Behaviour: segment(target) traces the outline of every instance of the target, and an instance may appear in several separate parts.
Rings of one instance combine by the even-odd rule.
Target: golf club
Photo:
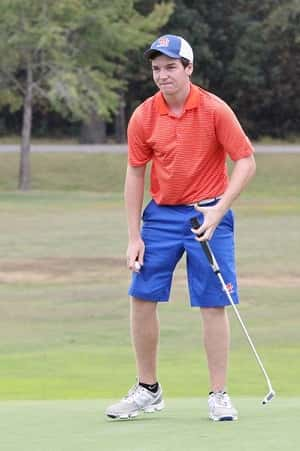
[[[237,308],[225,283],[214,255],[209,244],[207,240],[199,242],[200,243],[205,254],[213,271],[219,279],[224,290],[229,300],[240,323],[244,332],[253,352],[267,383],[269,391],[262,401],[263,406],[268,403],[273,399],[275,395],[275,391],[272,387],[270,380],[266,371],[251,339],[248,333],[243,321]],[[199,222],[197,217],[193,217],[191,220],[192,229],[197,230],[201,226]]]

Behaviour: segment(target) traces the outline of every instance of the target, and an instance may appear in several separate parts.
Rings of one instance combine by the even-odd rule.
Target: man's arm
[[[140,232],[140,225],[143,202],[144,194],[144,185],[146,165],[137,167],[135,167],[128,165],[126,176],[124,193],[128,227],[128,236],[127,261],[128,268],[135,271],[134,264],[137,259],[140,265],[143,265],[144,250],[145,248]]]
[[[238,160],[234,163],[234,167],[231,175],[229,184],[224,194],[220,200],[215,206],[209,207],[200,207],[195,205],[196,210],[203,213],[204,217],[204,220],[201,227],[197,230],[197,234],[203,234],[200,238],[196,238],[200,241],[209,240],[212,236],[214,231],[226,212],[231,206],[234,201],[240,194],[254,175],[256,170],[256,163],[253,155]]]

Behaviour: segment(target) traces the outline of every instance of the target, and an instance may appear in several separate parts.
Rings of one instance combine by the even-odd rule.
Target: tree
[[[178,34],[186,38],[194,49],[195,58],[193,81],[223,98],[233,107],[250,137],[257,138],[265,134],[276,137],[287,137],[291,134],[299,134],[300,100],[300,88],[299,79],[300,65],[299,38],[300,5],[299,0],[251,0],[175,0],[175,11],[160,32]],[[139,102],[153,93],[154,88],[150,72],[141,55],[134,54],[138,69],[130,78],[127,99],[130,113]],[[145,9],[149,2],[142,0],[141,4]]]
[[[192,81],[202,84],[206,84],[202,76],[203,72],[197,70],[202,62],[211,56],[207,40],[208,26],[201,18],[199,11],[202,1],[189,2],[181,0],[175,0],[175,8],[169,19],[160,31],[160,34],[177,34],[182,36],[187,39],[194,49],[196,63]],[[147,97],[153,94],[156,90],[151,74],[150,66],[147,62],[142,52],[136,52],[133,49],[130,60],[134,63],[129,65],[126,74],[128,78],[128,84],[129,88],[126,93],[127,115],[128,117],[138,104],[142,102]],[[139,11],[146,13],[156,3],[155,0],[141,0],[138,4]]]
[[[8,105],[13,112],[23,106],[23,114],[19,179],[19,189],[26,190],[30,188],[30,147],[33,109],[37,105],[52,109],[67,117],[75,119],[83,119],[94,113],[108,119],[118,107],[118,94],[124,85],[123,81],[115,76],[125,66],[127,59],[126,55],[129,50],[138,48],[153,38],[157,29],[163,25],[172,11],[172,4],[166,3],[156,4],[153,10],[145,17],[135,10],[135,0],[2,0],[0,22],[0,102],[2,106]]]
[[[269,99],[269,107],[267,113],[269,117],[270,121],[268,133],[272,130],[275,136],[282,137],[290,135],[299,135],[300,125],[300,86],[299,82],[300,76],[300,4],[299,0],[286,0],[284,3],[280,2],[276,8],[272,8],[271,12],[264,23],[263,35],[267,43],[272,43],[269,48],[269,52],[265,54],[264,64],[266,69],[266,93]]]

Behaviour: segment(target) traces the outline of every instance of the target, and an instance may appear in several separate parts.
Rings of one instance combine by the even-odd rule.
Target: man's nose
[[[166,70],[162,69],[161,68],[160,75],[159,73],[161,79],[165,79],[168,78],[168,72]]]

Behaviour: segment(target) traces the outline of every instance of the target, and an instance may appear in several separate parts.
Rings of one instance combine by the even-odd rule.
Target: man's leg
[[[229,421],[238,419],[238,413],[232,404],[228,394],[226,392],[227,373],[230,336],[230,332],[229,323],[226,310],[223,306],[218,308],[201,308],[203,323],[203,334],[204,344],[206,352],[211,386],[208,400],[209,414],[209,418],[215,421]]]
[[[131,300],[131,329],[132,341],[135,352],[138,378],[139,381],[146,384],[153,384],[157,382],[157,358],[159,339],[159,322],[156,302],[145,301],[132,297]]]
[[[211,391],[216,392],[225,390],[227,379],[228,358],[230,341],[230,332],[229,323],[226,310],[223,306],[219,308],[201,308],[203,327],[203,340],[207,358],[210,381],[211,387]]]
[[[154,412],[162,410],[164,407],[163,395],[161,386],[157,383],[157,357],[159,337],[159,323],[156,302],[145,301],[132,297],[131,302],[131,327],[132,341],[135,352],[138,379],[138,383],[130,389],[127,395],[115,404],[109,406],[106,410],[106,414],[109,418],[118,419],[128,419],[136,417],[140,412]]]

